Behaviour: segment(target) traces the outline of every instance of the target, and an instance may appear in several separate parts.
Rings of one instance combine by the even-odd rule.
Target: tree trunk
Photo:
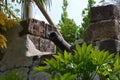
[[[21,18],[24,20],[27,20],[33,18],[33,11],[32,4],[32,0],[27,0],[29,1],[25,0],[22,0],[22,14]]]
[[[34,0],[34,1],[42,13],[49,23],[51,25],[55,26],[49,15],[47,13],[42,4],[41,3],[40,4],[38,0]]]

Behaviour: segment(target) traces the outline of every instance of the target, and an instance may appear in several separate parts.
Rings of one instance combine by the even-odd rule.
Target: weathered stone
[[[40,36],[41,37],[45,37],[45,23],[43,21],[39,21],[34,19],[30,19],[28,30],[28,31],[34,35]]]
[[[21,38],[18,36],[19,31],[20,33],[21,28],[19,25],[18,27],[14,27],[10,29],[8,29],[10,30],[6,32],[7,40],[7,49],[4,50],[4,52],[5,52],[3,57],[0,63],[0,71],[8,70],[15,67],[30,66],[32,63],[32,58],[30,58],[26,57],[26,53],[25,55],[26,51],[26,38],[25,37]]]
[[[27,57],[26,54],[26,36],[22,37],[23,38],[19,37],[18,33],[21,31],[21,27],[14,27],[10,29],[8,29],[10,30],[6,32],[7,39],[8,41],[7,40],[8,44],[6,45],[8,45],[7,49],[4,50],[5,53],[3,54],[5,55],[0,54],[1,55],[3,56],[1,56],[0,67],[0,78],[3,75],[9,74],[12,71],[17,69],[18,70],[20,74],[18,75],[22,76],[22,74],[25,78],[25,80],[39,80],[37,79],[43,80],[47,80],[49,76],[48,74],[43,73],[39,73],[33,74],[36,72],[33,69],[34,66],[41,65],[42,60],[41,59],[37,59],[34,61],[33,57]],[[30,36],[30,37],[38,49],[40,46],[40,37],[38,37]],[[47,46],[49,42],[50,41],[48,41]],[[51,45],[50,43],[49,46]]]
[[[44,38],[49,38],[49,36],[48,36],[51,31],[56,31],[57,33],[57,28],[42,21],[41,21],[34,19],[30,19],[28,24],[29,24],[28,28],[28,32],[33,35],[34,35]],[[24,22],[23,21],[23,23],[24,23]],[[23,26],[24,26],[24,25],[23,24]]]
[[[20,22],[21,27],[23,28],[19,33],[19,35],[20,37],[29,33],[30,34],[29,30],[28,32],[29,22],[25,20],[24,20]]]
[[[4,55],[4,52],[1,48],[0,50],[0,62],[2,60]]]
[[[49,36],[48,36],[51,31],[55,31],[56,30],[57,32],[56,28],[50,25],[43,22],[44,21],[39,21],[34,19],[30,19],[28,30],[32,35],[31,34],[31,39],[35,45],[37,49],[38,49],[43,52],[50,52],[55,53],[56,51],[56,47],[53,42],[47,39],[44,38],[49,38]],[[33,36],[33,35],[37,35],[38,36]]]
[[[107,20],[112,19],[120,18],[120,8],[114,5],[106,5],[108,6],[103,6],[93,7],[91,10],[91,18],[90,22],[95,22],[103,20]]]
[[[102,40],[111,39],[120,39],[119,35],[120,33],[119,32],[120,30],[119,25],[120,27],[118,20],[104,20],[99,22],[93,23],[92,24],[91,22],[90,27],[89,26],[85,33],[84,40],[87,42],[93,42]]]
[[[50,75],[44,72],[39,72],[31,71],[29,76],[29,80],[49,80]]]
[[[30,40],[31,40],[37,49],[39,50],[40,44],[40,37],[31,35],[29,35]]]
[[[120,41],[118,40],[103,40],[105,41],[100,41],[99,49],[102,50],[107,50],[111,53],[113,53],[120,52]]]
[[[47,52],[51,52],[55,53],[56,51],[56,47],[52,41],[46,39],[40,38],[40,43],[39,50],[42,51]]]
[[[31,40],[34,44],[36,48],[42,52],[50,52],[55,53],[56,52],[56,48],[55,44],[51,41],[47,39],[43,39],[43,38],[37,36],[29,35],[29,36]]]

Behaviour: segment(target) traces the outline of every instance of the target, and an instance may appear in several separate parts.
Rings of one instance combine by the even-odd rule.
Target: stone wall
[[[51,30],[52,31],[56,30],[56,28],[51,26],[50,25],[45,23],[45,22],[34,19],[30,19],[28,24],[26,21],[22,21],[21,24],[24,30],[29,32],[27,33],[23,32],[21,33],[24,34],[25,33],[25,35],[30,34],[30,38],[33,42],[35,44],[36,48],[43,52],[50,52],[55,53],[56,51],[56,47],[53,43],[53,42],[48,39],[49,37],[48,36]]]
[[[115,52],[120,52],[120,8],[114,5],[106,5],[108,6],[103,6],[95,7],[91,9],[91,16],[90,25],[88,29],[87,28],[86,33],[84,37],[84,40],[89,43],[92,42],[94,45],[95,46],[101,50],[110,50],[108,51],[112,53]]]
[[[26,80],[47,80],[50,75],[47,74],[43,72],[37,73],[33,70],[34,67],[39,65],[43,65],[43,59],[46,57],[50,57],[46,55],[45,57],[43,56],[39,58],[35,56],[31,56],[31,57],[26,56],[26,52],[28,49],[26,47],[26,35],[25,35],[21,37],[20,38],[19,34],[22,30],[22,27],[20,26],[16,26],[18,27],[13,27],[6,32],[5,33],[5,34],[7,38],[7,49],[1,49],[0,60],[0,78],[3,75],[10,73],[10,72],[15,70],[17,69],[20,73],[21,77],[23,74],[23,77],[24,75]],[[46,32],[43,31],[47,31],[51,29],[50,27],[49,29],[44,26],[48,26],[48,25],[44,23],[45,24],[42,24],[43,22],[36,20],[31,20],[28,26],[23,26],[25,27],[29,27],[30,32],[33,33],[38,34],[38,36],[34,35],[30,35],[29,37],[30,39],[34,44],[36,48],[42,52],[42,51],[44,52],[48,52],[55,53],[56,51],[56,46],[49,40],[42,37],[45,37],[46,33]]]

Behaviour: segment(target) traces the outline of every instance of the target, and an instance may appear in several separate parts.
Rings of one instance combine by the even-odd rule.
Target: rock
[[[108,6],[103,6],[93,7],[91,10],[91,20],[90,21],[91,23],[96,22],[103,20],[107,20],[112,19],[120,18],[120,8],[114,5],[106,5]]]
[[[105,20],[90,24],[90,28],[89,26],[85,33],[84,40],[84,41],[89,42],[93,42],[102,40],[111,39],[119,39],[120,41],[119,33],[120,35],[119,31],[120,31],[119,25],[120,26],[119,22],[117,21],[119,20],[114,19],[116,20]]]
[[[35,71],[31,71],[29,76],[29,80],[49,80],[50,76],[50,75],[44,72],[38,72],[36,73]]]
[[[120,52],[120,41],[118,40],[103,40],[105,41],[100,41],[99,49],[102,50],[107,50],[111,53],[113,53]]]
[[[7,49],[4,50],[4,52],[5,52],[3,57],[1,61],[0,62],[1,63],[0,66],[0,71],[2,71],[10,69],[15,67],[30,66],[32,63],[32,58],[26,57],[26,38],[25,37],[21,38],[19,37],[18,33],[20,32],[21,28],[19,25],[18,27],[14,27],[10,29],[8,29],[10,30],[6,32],[7,40]]]

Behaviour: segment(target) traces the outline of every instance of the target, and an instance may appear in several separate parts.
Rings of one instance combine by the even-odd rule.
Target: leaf
[[[75,74],[67,73],[63,75],[61,79],[62,80],[73,80],[78,76]]]
[[[64,62],[64,57],[62,53],[58,53],[57,55],[53,55],[55,58],[61,62]]]
[[[86,53],[87,46],[85,42],[82,44],[82,53]]]
[[[102,51],[96,50],[92,50],[91,56],[93,63],[100,66],[101,65],[106,64],[104,63],[109,63],[112,59],[114,55],[115,54],[109,54],[108,51]]]
[[[6,42],[7,40],[4,35],[0,34],[0,47],[5,48],[7,48]]]
[[[114,67],[114,71],[116,71],[120,70],[120,57],[119,53],[117,54],[116,54],[115,58]]]
[[[34,68],[35,71],[40,72],[49,72],[49,68],[48,68],[44,66],[38,66]]]
[[[50,59],[46,59],[44,62],[48,65],[54,69],[58,68],[57,67],[57,61],[56,60],[52,58],[53,59],[48,60]]]
[[[15,12],[19,13],[21,11],[19,9],[15,9]]]
[[[90,54],[93,49],[92,44],[91,44],[87,46],[87,51],[86,49],[87,54]]]

